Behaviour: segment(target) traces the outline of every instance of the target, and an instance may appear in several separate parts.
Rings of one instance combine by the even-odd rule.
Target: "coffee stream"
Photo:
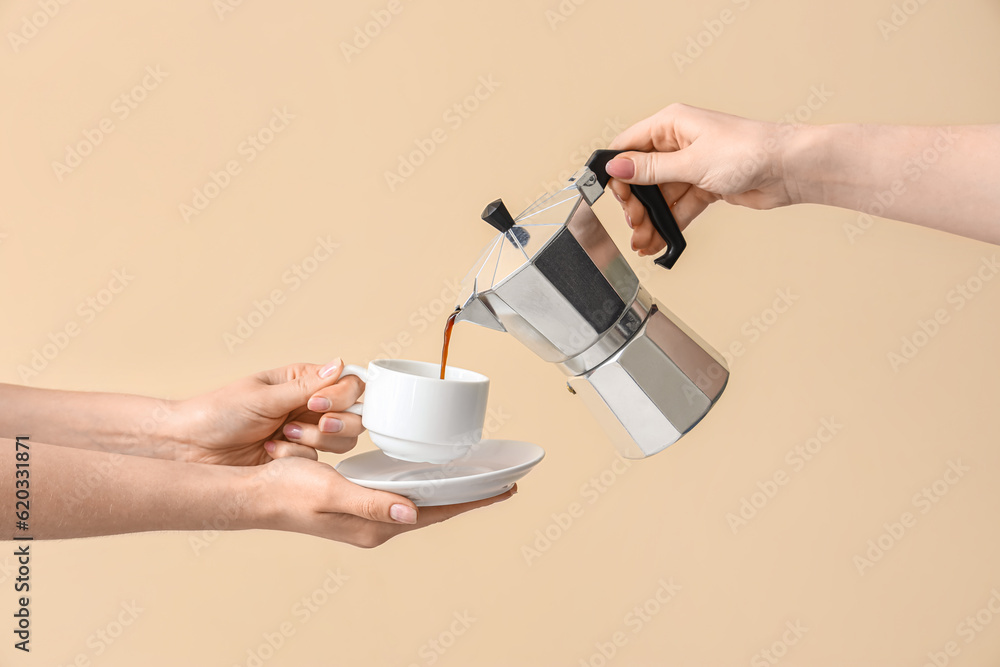
[[[448,318],[444,330],[440,374],[440,379],[445,379],[446,368],[452,332],[457,317],[461,308],[457,308]]]

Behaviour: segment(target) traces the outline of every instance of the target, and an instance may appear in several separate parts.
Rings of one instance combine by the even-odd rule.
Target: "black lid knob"
[[[497,199],[486,206],[482,214],[482,219],[486,221],[500,232],[505,233],[515,225],[514,219],[509,212],[501,199]]]

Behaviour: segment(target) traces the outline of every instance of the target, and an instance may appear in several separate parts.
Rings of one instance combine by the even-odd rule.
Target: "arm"
[[[785,179],[794,202],[832,205],[912,223],[992,243],[1000,243],[1000,125],[940,127],[858,125],[801,126],[789,139],[784,158]]]
[[[56,445],[181,461],[241,465],[258,465],[289,454],[317,458],[317,450],[342,453],[353,448],[363,428],[360,417],[343,411],[356,402],[365,387],[354,375],[339,381],[344,362],[339,359],[327,365],[293,364],[248,376],[215,391],[183,401],[171,401],[130,395],[49,390],[0,384],[0,437],[12,437],[27,432],[39,441]]]
[[[633,232],[632,247],[643,255],[657,253],[664,245],[626,184],[659,184],[682,229],[710,204],[719,200],[756,209],[766,209],[798,203],[816,203],[837,206],[918,224],[988,242],[1000,242],[1000,125],[955,127],[951,128],[862,125],[804,126],[753,121],[726,114],[675,104],[625,130],[610,147],[632,151],[608,163],[612,189],[622,205]]]
[[[0,437],[12,438],[21,433],[28,433],[36,440],[57,445],[162,458],[175,458],[179,443],[177,435],[186,429],[177,402],[131,395],[53,390],[0,384]]]
[[[417,509],[410,500],[394,494],[363,488],[349,482],[326,463],[293,456],[277,459],[263,466],[243,467],[187,463],[54,446],[29,440],[29,475],[17,475],[14,440],[0,438],[0,540],[27,534],[36,539],[74,538],[151,531],[208,529],[223,526],[228,530],[259,528],[299,532],[365,547],[375,546],[402,532],[439,522],[461,513],[509,498],[515,490],[481,502]],[[15,482],[27,478],[30,495],[29,531],[15,529]]]
[[[214,514],[231,505],[236,498],[245,498],[251,473],[246,469],[190,464],[42,444],[33,437],[28,442],[28,473],[18,474],[14,440],[0,439],[0,538],[7,539],[19,533],[13,526],[16,481],[27,479],[30,498],[29,534],[36,539],[73,538],[161,530],[198,530],[212,525]],[[233,521],[233,529],[250,528],[252,523],[248,507],[242,507]]]

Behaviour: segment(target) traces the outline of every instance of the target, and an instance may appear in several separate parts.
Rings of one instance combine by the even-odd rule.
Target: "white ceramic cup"
[[[347,364],[341,376],[355,375],[366,383],[364,402],[350,407],[347,411],[359,415],[372,440],[386,455],[405,461],[441,464],[460,458],[481,441],[487,406],[489,379],[485,376],[468,370],[447,366],[445,379],[440,379],[440,364],[425,362],[389,359],[372,361],[367,368]]]

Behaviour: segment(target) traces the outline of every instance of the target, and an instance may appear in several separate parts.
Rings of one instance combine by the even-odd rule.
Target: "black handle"
[[[667,244],[667,251],[654,261],[658,265],[668,269],[673,267],[686,246],[686,242],[658,186],[654,185],[640,185],[630,184],[630,190],[644,207],[655,229]],[[594,172],[602,188],[607,186],[610,177],[605,168],[611,159],[626,151],[602,149],[595,151],[585,165]]]

